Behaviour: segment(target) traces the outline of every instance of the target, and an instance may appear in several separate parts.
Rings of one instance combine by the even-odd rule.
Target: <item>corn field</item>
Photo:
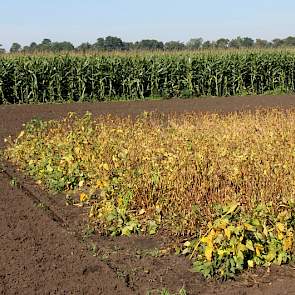
[[[138,53],[126,55],[75,55],[43,55],[28,56],[16,55],[0,56],[0,104],[11,103],[37,103],[75,101],[95,101],[154,98],[186,97],[227,96],[238,95],[293,92],[295,87],[294,77],[295,69],[295,53],[291,51],[262,51],[220,52],[203,52],[195,53],[191,52],[163,54],[159,53],[142,54]]]

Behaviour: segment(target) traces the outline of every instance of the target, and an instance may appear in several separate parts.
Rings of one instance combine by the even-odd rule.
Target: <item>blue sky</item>
[[[104,37],[109,35],[121,37],[125,41],[134,41],[148,38],[152,38],[164,41],[172,40],[185,41],[194,37],[202,37],[207,40],[214,40],[220,37],[232,38],[239,35],[271,40],[276,37],[282,38],[295,34],[295,0],[216,0],[199,1],[187,0],[98,0],[17,0],[0,0],[0,43],[6,48],[16,41],[24,45],[33,41],[40,42],[44,38],[49,38],[55,41],[71,41],[76,45],[84,41],[93,42],[99,37]]]

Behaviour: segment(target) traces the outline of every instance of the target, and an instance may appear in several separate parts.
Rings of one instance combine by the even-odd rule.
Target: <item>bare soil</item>
[[[245,273],[235,280],[224,283],[213,281],[206,281],[198,274],[192,272],[190,260],[171,254],[162,256],[160,250],[169,242],[165,235],[158,235],[154,237],[135,236],[130,238],[122,237],[111,238],[95,234],[87,225],[87,208],[79,208],[67,206],[63,195],[53,195],[36,186],[34,182],[9,164],[2,162],[0,169],[0,294],[148,294],[159,294],[159,290],[166,288],[174,293],[184,286],[188,294],[295,294],[295,265],[275,267]],[[0,148],[4,148],[4,138],[10,135],[14,136],[22,129],[22,125],[33,118],[48,119],[56,119],[64,117],[68,112],[76,112],[80,114],[90,111],[95,115],[110,114],[121,116],[135,116],[144,111],[155,111],[163,113],[202,112],[215,112],[224,113],[270,107],[291,108],[295,107],[295,96],[257,96],[249,97],[214,98],[178,100],[119,102],[62,104],[48,105],[8,105],[0,106]]]

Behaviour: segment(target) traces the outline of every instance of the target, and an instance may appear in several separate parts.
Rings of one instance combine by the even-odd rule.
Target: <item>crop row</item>
[[[194,269],[208,277],[214,276],[227,278],[247,268],[287,263],[295,258],[295,136],[295,111],[260,111],[253,113],[232,114],[227,116],[209,115],[199,116],[189,115],[162,117],[144,113],[134,121],[130,118],[121,119],[105,116],[94,119],[89,113],[80,118],[72,114],[61,121],[43,121],[33,118],[15,140],[7,138],[6,158],[30,175],[41,185],[55,191],[67,193],[66,203],[89,207],[89,225],[100,233],[113,235],[148,234],[167,234],[175,240],[176,251],[194,258]]]
[[[248,51],[244,52],[191,53],[162,55],[158,53],[151,54],[84,56],[62,55],[50,56],[0,56],[0,104],[7,103],[26,103],[98,100],[139,99],[155,97],[224,96],[254,94],[262,94],[272,92],[293,92],[295,87],[294,77],[295,69],[295,54],[291,51]]]

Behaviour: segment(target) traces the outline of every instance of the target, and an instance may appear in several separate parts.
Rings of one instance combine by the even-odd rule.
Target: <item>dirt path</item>
[[[124,116],[129,115],[134,116],[139,114],[144,111],[156,111],[164,113],[199,112],[214,112],[225,113],[246,110],[253,110],[259,107],[281,107],[286,108],[295,107],[295,96],[255,96],[253,97],[204,98],[188,99],[183,100],[179,99],[162,100],[154,101],[150,100],[142,101],[115,102],[89,103],[62,104],[42,105],[8,105],[0,106],[0,148],[3,143],[3,138],[9,134],[13,135],[17,131],[21,129],[22,124],[35,117],[46,119],[54,119],[64,116],[69,112],[75,112],[82,114],[88,111],[92,112],[94,115],[109,114]]]
[[[0,172],[0,294],[133,294],[133,292],[126,284],[109,266],[91,255],[84,244],[78,240],[51,218],[41,209],[20,189],[12,184],[6,174]],[[143,111],[178,112],[190,111],[205,112],[230,112],[248,109],[252,110],[258,107],[268,107],[279,106],[287,108],[295,106],[295,96],[246,97],[178,100],[159,101],[69,104],[62,105],[6,106],[0,106],[0,148],[4,146],[3,139],[9,135],[14,135],[22,128],[22,124],[34,117],[45,119],[59,118],[71,111],[82,113],[88,110],[95,115],[110,113],[124,116],[128,114],[134,116]],[[288,268],[282,268],[273,272],[265,281],[248,285],[229,283],[223,285],[213,284],[207,286],[201,280],[193,282],[192,286],[198,286],[191,294],[295,294],[295,281],[294,272]],[[177,270],[174,270],[174,276],[169,277],[165,269],[165,276],[174,280],[171,284],[177,285]],[[122,269],[127,261],[119,260],[118,264]],[[140,284],[150,284],[142,277]],[[142,294],[144,288],[140,288],[137,293]]]
[[[82,244],[50,219],[41,209],[36,207],[30,199],[20,190],[16,187],[12,187],[6,176],[1,172],[0,177],[0,247],[1,251],[0,260],[0,294],[130,294],[130,290],[125,286],[105,264],[91,257],[83,244]]]

